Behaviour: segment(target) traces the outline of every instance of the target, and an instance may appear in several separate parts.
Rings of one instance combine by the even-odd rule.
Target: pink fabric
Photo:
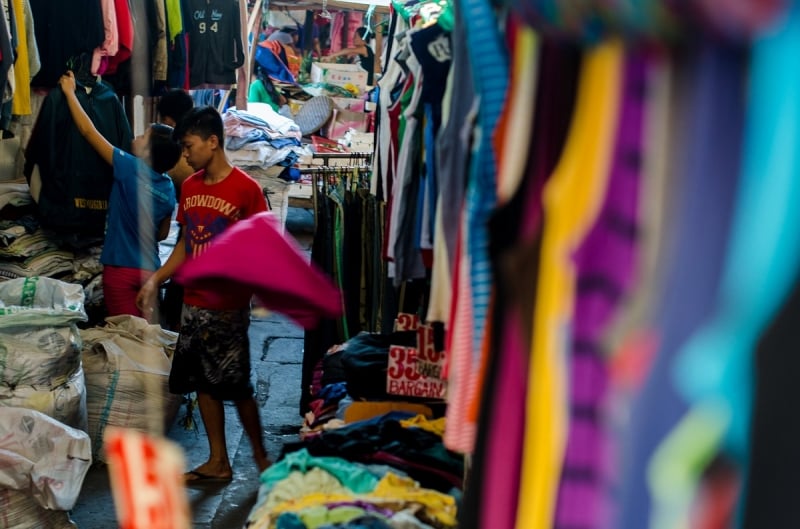
[[[480,510],[481,520],[479,527],[514,527],[516,517],[525,425],[525,397],[527,389],[528,359],[520,311],[512,307],[502,325],[503,350],[496,353],[504,356],[505,361],[499,363],[501,372],[497,373],[493,411],[487,418],[487,434],[483,465],[484,483],[490,483],[494,486],[482,487],[481,504],[486,507]]]
[[[128,3],[128,0],[114,0],[118,37],[118,51],[113,55],[108,57],[108,63],[105,72],[107,74],[115,73],[119,64],[129,59],[132,53],[134,36],[133,31],[133,23]]]
[[[136,305],[136,296],[143,285],[153,272],[134,268],[105,265],[103,271],[103,292],[105,305],[109,316],[124,315],[131,315],[145,317]]]
[[[94,50],[91,71],[93,75],[103,74],[108,65],[107,57],[116,55],[119,49],[119,34],[116,9],[115,0],[100,0],[105,34],[105,40],[99,47]]]
[[[341,293],[329,278],[316,268],[310,265],[295,241],[281,232],[278,220],[272,213],[264,212],[238,222],[214,239],[202,254],[184,263],[175,274],[174,279],[186,287],[199,288],[217,295],[251,293],[268,309],[283,313],[305,328],[313,328],[320,318],[336,318],[342,314]]]
[[[330,48],[330,52],[337,52],[344,48],[353,47],[353,38],[355,30],[363,25],[363,13],[349,11],[349,16],[344,12],[336,12],[331,24],[330,39],[331,44]],[[342,37],[343,33],[345,36],[344,40]]]
[[[187,178],[181,186],[181,197],[176,218],[184,233],[186,255],[189,260],[196,258],[204,252],[216,238],[242,219],[266,211],[268,207],[261,186],[251,177],[235,166],[226,178],[216,183],[208,184],[204,181],[205,170],[201,170]],[[198,307],[217,310],[230,310],[249,307],[251,297],[249,293],[240,293],[237,297],[233,291],[228,291],[225,296],[220,296],[218,292],[209,292],[200,288],[187,287],[184,291],[184,303]]]

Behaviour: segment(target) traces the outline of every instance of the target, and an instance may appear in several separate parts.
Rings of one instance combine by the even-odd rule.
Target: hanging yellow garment
[[[516,528],[521,529],[549,529],[552,525],[567,433],[568,407],[566,385],[566,357],[570,330],[569,325],[574,302],[575,270],[571,260],[572,252],[577,248],[597,217],[606,189],[617,125],[623,66],[623,46],[619,40],[605,42],[587,51],[582,62],[577,97],[569,135],[560,160],[543,191],[544,220],[533,327],[533,339],[526,400],[526,422]]]
[[[17,115],[29,115],[32,113],[31,104],[31,95],[30,88],[31,80],[27,42],[27,30],[25,22],[25,16],[23,0],[13,0],[13,6],[14,16],[17,28],[17,57],[14,67],[14,71],[16,87],[13,94],[12,105],[12,114]]]

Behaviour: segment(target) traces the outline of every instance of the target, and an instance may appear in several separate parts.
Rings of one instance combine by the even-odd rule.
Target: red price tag
[[[418,329],[419,325],[419,318],[416,314],[403,313],[399,313],[395,322],[395,331],[413,331]]]
[[[104,438],[113,496],[120,529],[190,529],[189,507],[183,479],[184,458],[181,449],[173,443],[164,439],[157,439],[133,430],[107,427]]]

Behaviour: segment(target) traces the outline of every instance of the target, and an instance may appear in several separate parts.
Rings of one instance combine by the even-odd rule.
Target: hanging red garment
[[[128,0],[114,0],[114,5],[116,12],[116,16],[118,35],[118,50],[116,54],[108,57],[108,64],[104,74],[111,74],[116,73],[119,65],[130,58],[132,53],[134,39],[133,22],[128,2]]]

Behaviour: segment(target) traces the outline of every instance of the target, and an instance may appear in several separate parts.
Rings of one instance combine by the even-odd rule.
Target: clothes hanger
[[[322,0],[322,8],[318,16],[322,18],[324,18],[330,20],[334,17],[332,15],[327,9],[327,0]]]

